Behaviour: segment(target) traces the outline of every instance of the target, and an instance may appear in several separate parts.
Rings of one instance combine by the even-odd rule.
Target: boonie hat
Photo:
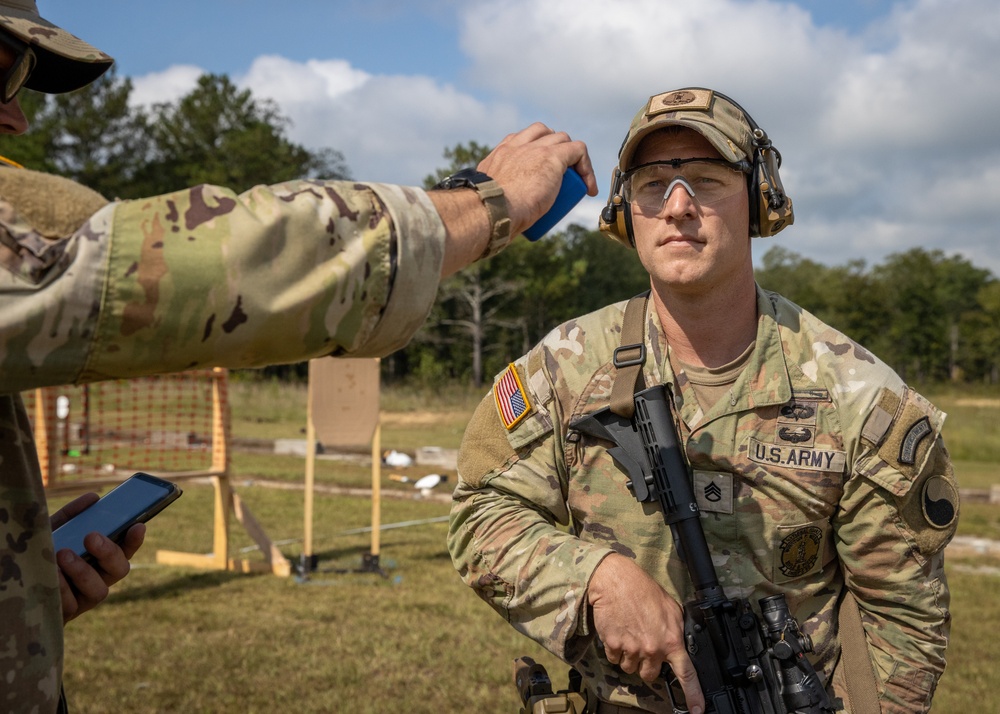
[[[619,153],[618,167],[624,172],[631,168],[632,159],[642,139],[656,130],[673,125],[687,127],[700,133],[718,150],[722,157],[732,162],[752,161],[752,130],[743,110],[726,98],[709,89],[699,88],[683,88],[652,96],[635,116]]]
[[[78,89],[96,80],[112,65],[114,60],[110,56],[46,20],[39,15],[35,0],[0,0],[0,31],[5,31],[31,46],[36,55],[37,64],[25,86],[36,91],[47,93],[61,93]]]

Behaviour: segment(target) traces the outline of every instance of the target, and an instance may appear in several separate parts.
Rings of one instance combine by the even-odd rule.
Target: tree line
[[[222,185],[241,192],[255,185],[307,177],[348,178],[348,172],[341,153],[331,149],[312,151],[291,141],[286,134],[290,123],[273,101],[255,98],[249,90],[237,88],[226,75],[201,75],[194,89],[177,101],[158,103],[150,107],[132,104],[132,80],[118,77],[113,70],[81,91],[58,95],[47,95],[25,90],[18,97],[31,126],[27,134],[18,138],[0,134],[0,154],[31,169],[68,176],[113,200],[152,196],[204,183]]]
[[[341,152],[332,149],[310,150],[288,139],[289,121],[274,103],[235,86],[226,75],[203,74],[192,91],[175,101],[144,107],[131,103],[132,83],[111,73],[89,87],[67,95],[48,96],[26,91],[19,96],[33,128],[23,137],[0,136],[0,154],[31,168],[71,177],[114,200],[156,195],[203,182],[243,191],[254,185],[307,177],[350,178]],[[825,266],[776,245],[762,256],[756,278],[763,287],[779,292],[867,347],[910,382],[1000,382],[1000,280],[962,257],[918,248],[890,256],[876,266],[857,260],[838,266]],[[595,231],[575,225],[533,243],[517,238],[508,250],[445,281],[428,322],[407,347],[383,360],[383,378],[432,386],[458,381],[480,386],[560,323],[647,289],[649,280],[635,253]],[[471,142],[444,149],[446,164],[424,180],[425,188],[457,169],[477,164],[490,148]],[[303,365],[265,369],[264,374],[285,378],[305,375]]]

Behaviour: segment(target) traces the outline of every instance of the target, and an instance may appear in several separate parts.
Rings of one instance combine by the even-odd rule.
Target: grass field
[[[459,582],[444,548],[448,504],[428,499],[383,499],[382,523],[421,522],[381,533],[381,560],[386,576],[355,571],[370,548],[369,534],[353,532],[370,524],[371,504],[367,498],[317,495],[315,523],[320,569],[307,580],[214,572],[154,565],[155,549],[211,551],[212,488],[189,483],[182,499],[155,520],[131,576],[117,586],[106,604],[67,627],[66,686],[73,713],[136,712],[404,712],[517,711],[509,664],[515,656],[528,654],[547,664],[557,686],[565,685],[565,668],[506,624]],[[1000,562],[982,558],[949,558],[948,570],[953,596],[954,623],[948,668],[935,701],[935,712],[1000,711],[1000,696],[993,690],[992,662],[1000,660],[1000,605],[994,596],[1000,584]],[[1000,401],[996,394],[928,394],[950,414],[945,432],[963,488],[986,488],[1000,481]],[[270,536],[293,561],[301,552],[303,492],[259,486],[261,479],[302,482],[303,459],[236,453],[233,465],[234,483]],[[424,444],[455,448],[478,396],[459,391],[431,396],[389,391],[383,397],[382,447],[411,451]],[[304,390],[257,384],[233,384],[234,434],[254,438],[300,438],[305,416]],[[963,506],[960,533],[1000,539],[1000,506],[970,502]],[[362,487],[370,481],[368,465],[322,460],[317,467],[317,482]],[[255,557],[250,539],[234,526],[232,556]],[[384,469],[383,488],[407,490],[407,485],[388,480]]]

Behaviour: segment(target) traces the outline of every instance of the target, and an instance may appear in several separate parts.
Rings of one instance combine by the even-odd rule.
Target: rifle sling
[[[631,419],[635,413],[634,394],[641,389],[642,369],[646,357],[645,338],[646,307],[650,293],[648,290],[628,300],[622,322],[620,346],[615,350],[613,360],[617,373],[613,382],[610,400],[610,408],[612,412],[627,419]]]
[[[881,710],[874,670],[870,656],[858,606],[852,593],[846,586],[841,601],[838,614],[839,633],[841,644],[840,666],[844,668],[843,675],[852,714],[879,714]]]

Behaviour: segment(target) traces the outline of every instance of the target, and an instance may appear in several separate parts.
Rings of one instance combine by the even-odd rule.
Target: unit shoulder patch
[[[926,521],[931,527],[938,529],[944,529],[949,527],[955,522],[958,511],[959,495],[954,483],[946,477],[935,473],[924,482],[921,497],[921,508]]]
[[[515,363],[511,363],[494,383],[493,391],[494,399],[501,420],[507,431],[511,430],[531,412],[532,406]]]

